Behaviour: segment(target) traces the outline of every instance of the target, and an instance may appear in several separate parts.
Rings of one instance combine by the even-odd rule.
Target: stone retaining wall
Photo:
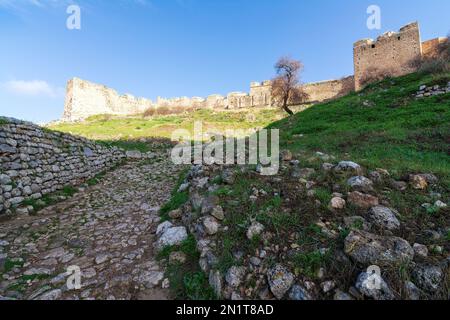
[[[12,213],[16,211],[25,212],[27,208],[20,208],[27,200],[37,200],[48,194],[62,189],[66,186],[78,184],[113,166],[127,156],[124,151],[115,147],[111,148],[98,144],[83,138],[48,130],[34,124],[13,119],[0,117],[0,215]]]

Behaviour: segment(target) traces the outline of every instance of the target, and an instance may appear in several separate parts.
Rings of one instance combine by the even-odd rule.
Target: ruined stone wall
[[[432,39],[424,42],[422,42],[422,54],[423,58],[430,59],[438,57],[440,50],[441,46],[448,41],[448,38],[443,37],[439,37],[439,38]]]
[[[111,167],[122,160],[127,155],[119,149],[106,147],[83,138],[57,132],[50,131],[33,124],[13,119],[0,117],[0,215],[17,211],[25,214],[29,209],[23,204],[27,200],[37,201],[45,195],[59,190],[68,185],[76,185]]]
[[[401,28],[399,32],[388,32],[378,37],[376,41],[369,39],[360,40],[354,44],[354,63],[355,89],[358,90],[362,88],[362,80],[366,73],[387,73],[393,76],[401,76],[416,71],[416,67],[410,63],[418,60],[422,57],[422,52],[419,28],[418,23],[411,23]]]
[[[123,115],[139,114],[152,106],[152,101],[141,98],[136,98],[131,95],[119,95],[116,91],[105,86],[97,84],[77,78],[73,78],[67,83],[66,100],[62,120],[69,121],[73,121],[82,120],[94,115],[102,114]]]
[[[340,97],[350,93],[350,92],[354,91],[354,76],[349,76],[339,80],[335,80],[323,81],[315,83],[311,83],[304,85],[303,89],[308,95],[308,102],[312,103],[317,102],[321,102],[326,101]]]

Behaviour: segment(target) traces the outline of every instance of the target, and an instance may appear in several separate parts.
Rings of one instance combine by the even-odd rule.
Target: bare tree
[[[277,76],[272,81],[272,88],[271,92],[273,104],[277,104],[290,115],[294,114],[292,110],[288,107],[290,106],[302,103],[308,98],[308,96],[301,87],[299,76],[303,68],[303,64],[299,61],[294,60],[288,57],[283,57],[276,63],[275,68]]]

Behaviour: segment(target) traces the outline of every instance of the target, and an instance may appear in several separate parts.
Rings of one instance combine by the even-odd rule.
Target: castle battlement
[[[268,106],[272,104],[271,91],[271,80],[265,80],[261,82],[254,81],[250,83],[249,93],[237,91],[226,95],[214,94],[207,97],[186,97],[166,98],[158,97],[155,103],[145,98],[137,98],[130,94],[120,95],[116,91],[105,86],[77,78],[68,81],[63,120],[68,121],[81,120],[93,115],[102,114],[127,115],[143,113],[146,109],[163,107],[174,108],[192,108],[231,109]],[[413,62],[424,57],[432,57],[436,55],[439,47],[448,38],[437,38],[421,43],[419,25],[416,21],[401,27],[398,32],[389,31],[382,34],[375,40],[371,39],[360,39],[353,44],[354,76],[350,76],[337,80],[329,80],[303,84],[304,91],[308,94],[310,103],[330,100],[361,89],[364,76],[368,73],[372,75],[389,73],[393,76],[399,76],[416,71]]]

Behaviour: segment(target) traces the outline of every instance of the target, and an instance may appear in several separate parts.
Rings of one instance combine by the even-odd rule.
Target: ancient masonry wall
[[[354,61],[354,76],[347,77],[339,80],[334,80],[305,84],[304,89],[309,96],[307,103],[314,103],[330,100],[358,90],[362,89],[365,75],[388,74],[392,76],[400,76],[416,71],[418,61],[423,58],[431,58],[437,55],[439,46],[448,38],[438,38],[421,42],[418,22],[414,22],[404,26],[397,32],[388,32],[375,39],[364,39],[356,42],[353,47]],[[125,115],[139,114],[150,108],[181,108],[234,109],[264,106],[271,106],[271,81],[251,82],[249,93],[241,92],[232,92],[226,96],[212,95],[205,98],[199,97],[183,97],[167,99],[159,97],[155,103],[150,100],[129,95],[119,95],[116,91],[105,86],[74,78],[68,82],[63,121],[75,121],[82,120],[94,115],[102,114]]]
[[[68,185],[76,185],[111,167],[122,160],[127,155],[117,148],[109,148],[92,142],[86,139],[44,129],[34,124],[13,119],[0,117],[0,215],[16,211],[26,213],[30,210],[24,204],[28,200],[38,200],[45,195],[59,190]]]
[[[362,89],[362,80],[366,73],[387,72],[393,76],[399,76],[414,72],[415,68],[412,62],[417,61],[421,58],[421,48],[420,35],[418,23],[411,23],[401,28],[399,32],[388,32],[378,37],[376,41],[369,39],[360,40],[354,44],[354,64],[355,86],[356,90]]]
[[[250,93],[240,92],[234,92],[230,93],[226,96],[218,95],[211,95],[206,98],[196,97],[181,97],[168,99],[159,97],[155,103],[150,100],[142,98],[136,98],[130,95],[119,95],[116,91],[105,86],[97,84],[84,80],[75,78],[68,81],[65,106],[62,121],[76,121],[85,119],[91,116],[102,114],[125,115],[141,114],[146,110],[150,108],[166,108],[171,109],[178,108],[233,109],[269,106],[271,105],[271,81],[255,82],[250,83]],[[353,76],[337,80],[333,80],[307,84],[303,87],[310,97],[306,103],[311,102],[320,102],[330,100],[344,95],[354,90]]]

